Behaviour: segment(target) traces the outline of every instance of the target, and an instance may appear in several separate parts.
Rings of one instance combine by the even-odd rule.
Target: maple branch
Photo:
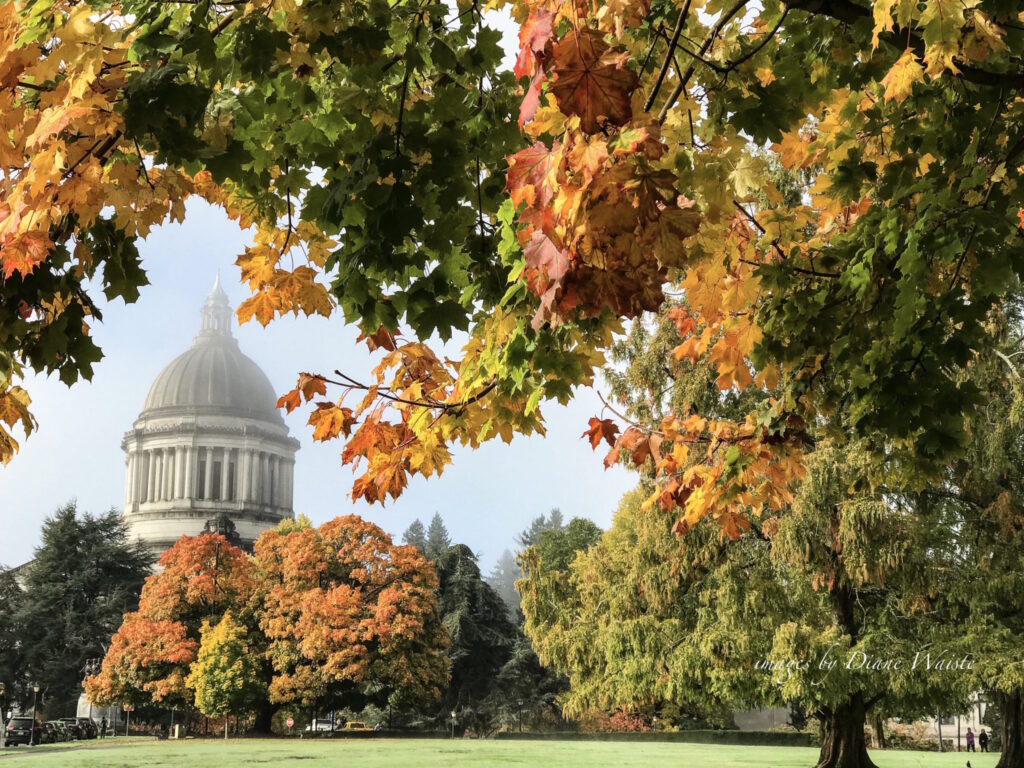
[[[155,187],[151,181],[148,174],[148,170],[146,169],[143,157],[143,153],[140,146],[137,138],[134,138],[134,143],[139,160],[139,167],[147,184],[151,189],[155,189]]]
[[[813,15],[823,15],[851,25],[865,18],[872,18],[873,11],[849,0],[785,0],[787,8],[803,10]],[[992,87],[1010,87],[1016,89],[1024,89],[1024,71],[996,72],[958,61],[957,66],[959,73],[949,72],[953,76],[978,85]],[[908,26],[905,31],[895,25],[893,31],[879,33],[879,39],[902,51],[909,46],[919,56],[923,56],[925,49],[925,41]]]
[[[814,276],[834,279],[841,277],[840,273],[821,272],[815,269],[802,268],[788,263],[788,259],[779,246],[777,240],[773,240],[770,244],[782,261],[786,264],[786,268],[795,272]],[[741,203],[734,199],[733,204],[745,217],[754,226],[763,234],[767,234],[767,231],[745,207]],[[741,258],[740,262],[756,266],[763,266],[763,263]]]
[[[53,90],[52,88],[48,88],[32,83],[24,81],[19,80],[16,82],[16,86],[33,90],[41,92],[49,92]]]
[[[672,62],[675,48],[677,44],[686,20],[689,10],[691,4],[691,0],[686,0],[685,6],[681,10],[672,34],[666,56],[654,85],[644,107],[645,112],[651,109],[665,77]]]
[[[475,403],[482,399],[495,389],[498,383],[497,379],[491,379],[478,394],[456,403],[447,403],[430,398],[418,401],[405,398],[394,394],[389,388],[376,388],[378,396],[393,402],[420,408],[439,409],[444,412],[459,410]],[[333,372],[345,381],[337,381],[324,377],[320,377],[325,383],[357,389],[368,392],[372,387],[359,382],[337,369]]]
[[[732,8],[728,10],[716,24],[711,33],[702,44],[697,53],[698,57],[702,57],[712,45],[726,25],[747,4],[748,0],[740,0]],[[681,95],[694,71],[694,65],[691,63],[663,106],[658,115],[658,122],[664,122],[668,112]]]
[[[402,130],[408,87],[413,68],[407,59],[402,83],[399,110],[395,132],[395,157],[401,156],[401,142]],[[419,33],[422,23],[422,14],[418,19],[414,35],[414,45],[418,43]]]

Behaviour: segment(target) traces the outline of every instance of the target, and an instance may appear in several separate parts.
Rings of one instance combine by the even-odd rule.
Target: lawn
[[[818,752],[810,748],[652,743],[538,741],[356,740],[238,740],[223,742],[211,740],[123,744],[109,743],[29,752],[26,748],[0,750],[1,768],[230,768],[259,765],[289,768],[313,768],[347,766],[358,768],[451,768],[455,766],[537,766],[541,768],[647,768],[658,765],[691,768],[746,768],[750,766],[770,766],[774,768],[811,768]],[[872,756],[879,768],[963,768],[968,758],[964,753],[876,752]],[[973,768],[993,768],[999,756],[992,754],[971,754],[969,758]]]

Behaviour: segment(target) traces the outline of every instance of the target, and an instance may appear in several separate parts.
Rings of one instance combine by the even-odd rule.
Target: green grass
[[[2,768],[220,768],[266,765],[275,768],[321,768],[341,766],[355,768],[438,768],[498,766],[537,766],[541,768],[646,768],[653,766],[692,768],[746,768],[750,766],[769,766],[773,768],[809,768],[814,765],[818,750],[810,748],[650,743],[542,741],[388,740],[237,740],[225,742],[213,740],[136,743],[132,744],[94,743],[80,748],[30,752],[24,748],[2,750],[0,760]],[[872,756],[879,768],[964,768],[969,755],[895,751],[875,752]],[[970,754],[972,768],[991,768],[997,763],[998,754]]]

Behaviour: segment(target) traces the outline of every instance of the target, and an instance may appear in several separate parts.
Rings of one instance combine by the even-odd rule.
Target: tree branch
[[[786,6],[790,9],[803,10],[813,15],[827,16],[851,25],[863,19],[872,17],[872,10],[849,0],[786,0]],[[979,85],[991,87],[1008,87],[1016,89],[1024,89],[1024,71],[994,72],[963,62],[957,61],[958,73],[949,73],[954,77]],[[922,38],[910,29],[895,27],[892,32],[882,32],[878,38],[900,50],[910,47],[920,56],[924,54],[925,44]]]

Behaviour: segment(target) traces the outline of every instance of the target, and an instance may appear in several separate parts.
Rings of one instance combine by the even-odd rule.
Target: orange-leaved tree
[[[185,682],[199,649],[203,622],[216,623],[227,610],[238,616],[246,616],[254,589],[252,566],[247,555],[220,534],[202,534],[194,537],[185,536],[163,554],[158,563],[159,571],[148,578],[143,588],[138,610],[126,615],[122,625],[113,637],[99,673],[86,679],[85,689],[91,700],[98,704],[141,704],[152,703],[179,707],[192,706],[192,695]]]
[[[315,528],[304,522],[262,534],[255,546],[260,608],[260,626],[268,641],[267,655],[274,669],[269,693],[272,702],[305,707],[362,707],[365,703],[386,704],[424,703],[438,698],[447,680],[447,636],[439,617],[436,593],[438,580],[432,564],[412,546],[395,545],[384,530],[356,516],[342,516]]]

